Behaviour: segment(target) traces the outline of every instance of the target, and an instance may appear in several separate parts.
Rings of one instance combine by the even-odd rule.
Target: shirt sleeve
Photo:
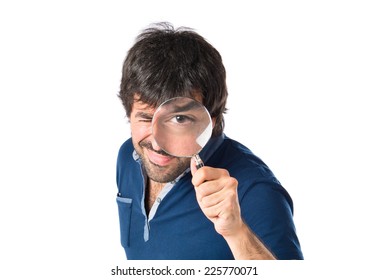
[[[251,185],[243,196],[240,201],[242,212],[242,217],[251,229],[271,251],[275,255],[277,259],[285,260],[296,259],[304,259],[302,254],[293,219],[293,204],[291,198],[287,192],[282,186],[275,182],[265,181],[259,181]]]

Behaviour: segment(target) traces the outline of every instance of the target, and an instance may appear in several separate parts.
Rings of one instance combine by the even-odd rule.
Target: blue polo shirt
[[[135,151],[130,138],[120,147],[117,163],[117,178],[118,194],[116,199],[118,204],[121,239],[121,243],[125,250],[127,259],[203,259],[228,260],[234,258],[224,238],[215,231],[213,223],[205,217],[197,202],[194,188],[191,182],[192,177],[189,168],[174,181],[167,183],[157,198],[148,216],[145,209],[145,191],[147,176]],[[268,167],[245,146],[221,134],[221,136],[211,139],[199,155],[207,166],[227,169],[232,177],[238,179],[238,193],[242,216],[244,220],[252,230],[273,253],[279,259],[303,259],[293,220],[293,205],[292,200],[287,192],[280,184]]]

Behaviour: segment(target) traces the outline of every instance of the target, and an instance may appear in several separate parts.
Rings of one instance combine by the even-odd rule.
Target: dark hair
[[[171,98],[180,96],[193,97],[196,93],[201,95],[203,104],[207,109],[212,117],[216,119],[216,124],[213,131],[213,136],[218,136],[223,132],[224,124],[223,115],[226,111],[226,103],[228,94],[226,83],[226,73],[221,56],[217,50],[201,36],[191,29],[182,27],[175,30],[170,23],[159,23],[144,30],[137,38],[135,43],[128,52],[123,65],[122,76],[119,95],[129,118],[136,95],[144,103],[154,107]]]

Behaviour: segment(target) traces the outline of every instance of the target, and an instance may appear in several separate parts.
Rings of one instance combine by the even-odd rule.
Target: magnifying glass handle
[[[198,169],[204,166],[204,164],[202,160],[201,159],[198,154],[195,154],[194,157],[196,164],[196,168]]]

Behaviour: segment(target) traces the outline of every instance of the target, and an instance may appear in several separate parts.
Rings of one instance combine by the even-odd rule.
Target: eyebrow
[[[174,106],[173,111],[173,112],[177,113],[184,112],[188,111],[192,109],[200,110],[201,108],[201,107],[197,102],[193,101],[192,101],[185,104],[183,106],[177,105]]]
[[[135,114],[135,118],[153,119],[151,118],[153,118],[153,115],[148,113],[142,112],[138,112]]]

